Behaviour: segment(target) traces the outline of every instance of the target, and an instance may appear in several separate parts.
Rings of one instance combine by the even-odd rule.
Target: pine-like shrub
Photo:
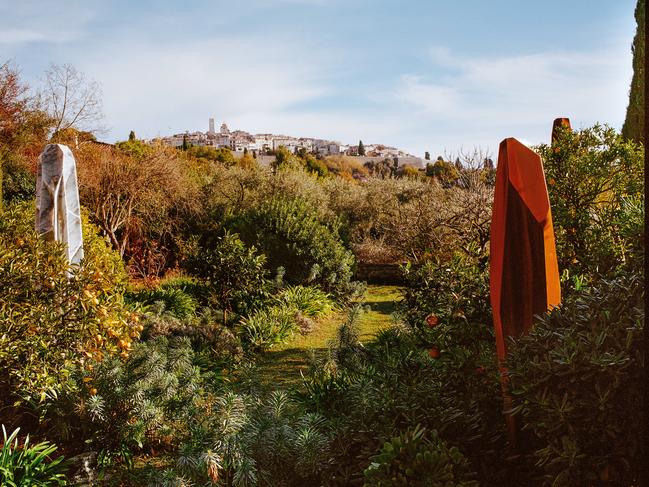
[[[330,459],[329,441],[330,433],[322,417],[316,414],[304,413],[299,406],[286,392],[276,391],[266,397],[248,396],[227,392],[214,399],[203,415],[194,415],[191,427],[191,437],[180,447],[174,468],[157,476],[178,481],[185,479],[194,481],[196,485],[209,485],[218,483],[224,485],[256,485],[268,487],[289,486],[321,485],[320,472]]]
[[[232,368],[239,364],[244,355],[240,337],[230,328],[224,325],[222,315],[209,308],[203,308],[198,315],[182,319],[166,311],[163,303],[159,302],[148,310],[142,321],[143,328],[142,339],[148,340],[160,337],[166,337],[170,339],[176,337],[185,337],[190,339],[194,351],[203,355],[205,359],[209,361],[206,368],[216,370],[222,367]]]
[[[162,279],[158,287],[165,290],[175,289],[179,290],[189,295],[198,303],[202,305],[208,305],[209,289],[205,284],[205,283],[195,277],[180,275],[176,275],[171,277],[166,277]]]
[[[135,291],[128,294],[127,299],[141,306],[145,309],[157,303],[162,305],[167,313],[181,319],[189,318],[196,315],[197,307],[197,302],[191,295],[180,289],[175,287],[163,287],[161,286],[153,289],[146,288]]]
[[[134,346],[127,360],[122,361],[110,356],[100,362],[88,365],[75,374],[81,393],[68,399],[76,403],[81,432],[77,432],[100,452],[100,462],[107,466],[115,459],[129,461],[133,454],[151,444],[171,446],[183,430],[182,425],[191,415],[194,401],[200,397],[202,382],[200,371],[194,364],[194,353],[188,338],[173,338],[160,337]]]

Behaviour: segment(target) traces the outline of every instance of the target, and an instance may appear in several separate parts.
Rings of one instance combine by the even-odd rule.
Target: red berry
[[[429,356],[434,359],[438,359],[440,356],[440,351],[437,347],[433,346],[429,351]]]
[[[425,319],[426,323],[428,327],[432,328],[438,325],[439,321],[436,315],[432,314],[429,314]]]

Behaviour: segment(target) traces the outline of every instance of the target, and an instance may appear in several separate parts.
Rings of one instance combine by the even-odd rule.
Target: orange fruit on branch
[[[436,315],[431,313],[425,319],[426,323],[428,327],[432,328],[438,325],[439,321],[439,320]]]
[[[441,354],[439,348],[435,346],[433,346],[429,351],[429,356],[434,359],[438,359],[439,358]]]

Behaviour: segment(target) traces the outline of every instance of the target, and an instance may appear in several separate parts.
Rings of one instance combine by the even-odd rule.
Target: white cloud
[[[93,2],[84,2],[80,0],[71,0],[64,2],[40,2],[32,0],[10,1],[0,0],[0,45],[13,46],[35,42],[62,43],[74,41],[83,37],[90,21],[95,17],[95,10],[92,5]]]
[[[630,55],[628,45],[596,52],[546,52],[527,55],[479,58],[454,56],[443,47],[430,50],[430,75],[426,77],[420,75],[406,74],[399,79],[394,95],[396,102],[405,102],[422,124],[436,125],[435,137],[446,136],[446,143],[457,146],[460,136],[465,139],[463,144],[472,143],[484,145],[486,137],[491,138],[490,146],[495,147],[505,137],[514,136],[538,143],[547,141],[553,119],[559,116],[568,116],[575,127],[590,125],[598,121],[609,123],[619,128],[624,116],[631,73]],[[435,117],[443,117],[443,123],[435,122]],[[469,140],[467,133],[475,134],[473,141]]]
[[[113,46],[114,55],[85,59],[80,68],[102,83],[108,124],[114,126],[111,135],[120,138],[132,128],[143,131],[140,135],[148,137],[188,129],[204,129],[208,118],[213,116],[220,121],[250,120],[267,113],[281,114],[298,104],[326,94],[328,89],[322,81],[326,71],[327,56],[320,56],[318,63],[313,62],[314,54],[301,46],[259,39],[229,37],[173,45],[156,45],[139,42],[134,46],[129,42]]]
[[[444,115],[455,110],[460,102],[460,94],[455,86],[423,82],[421,76],[411,75],[402,75],[396,94],[396,98],[429,114]]]

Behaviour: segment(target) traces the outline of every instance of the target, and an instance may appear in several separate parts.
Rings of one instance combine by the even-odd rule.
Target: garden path
[[[275,388],[281,388],[301,385],[301,372],[306,373],[314,355],[321,355],[327,352],[329,342],[336,337],[337,329],[347,318],[347,311],[335,312],[320,320],[316,328],[309,335],[295,337],[291,342],[277,346],[264,354],[258,362],[260,377],[263,384]],[[364,298],[364,305],[366,309],[359,318],[359,333],[361,342],[369,342],[380,329],[392,326],[392,314],[395,310],[396,301],[400,299],[400,288],[396,286],[369,285]]]

